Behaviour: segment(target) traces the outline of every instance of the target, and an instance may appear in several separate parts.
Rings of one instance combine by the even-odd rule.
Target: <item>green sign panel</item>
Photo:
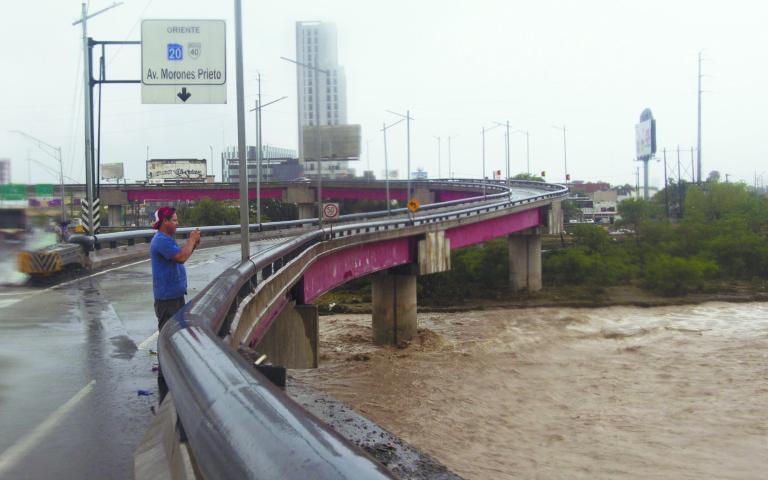
[[[53,197],[54,187],[50,184],[35,184],[35,197]]]
[[[20,184],[7,184],[5,185],[0,185],[0,199],[5,200],[27,200],[27,186]]]

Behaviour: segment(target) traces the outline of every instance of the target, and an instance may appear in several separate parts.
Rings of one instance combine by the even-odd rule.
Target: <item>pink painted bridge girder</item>
[[[452,250],[479,243],[541,225],[542,215],[542,210],[539,208],[514,213],[509,215],[445,230],[445,237],[450,239],[450,245]]]
[[[194,201],[206,198],[214,200],[235,200],[240,198],[239,190],[235,188],[229,189],[197,189],[193,188],[177,189],[167,189],[160,188],[156,189],[127,190],[127,196],[129,201]],[[261,188],[261,198],[274,198],[281,199],[283,194],[283,188]],[[249,189],[249,199],[256,199],[256,189]]]
[[[415,255],[409,238],[400,238],[352,247],[321,258],[312,264],[304,273],[304,303],[310,303],[322,294],[350,280],[364,276],[374,272],[415,262]]]
[[[216,200],[234,200],[239,199],[239,190],[235,188],[224,188],[220,189],[208,188],[171,188],[157,187],[151,188],[130,189],[126,191],[128,201],[132,202],[153,201],[196,201],[205,198]],[[377,200],[382,201],[387,199],[385,188],[348,188],[332,187],[323,189],[323,200]],[[457,191],[435,191],[436,202],[440,202],[475,197],[479,195],[475,192]],[[261,199],[283,199],[284,187],[267,187],[261,189]],[[399,201],[407,201],[407,189],[393,188],[390,192],[390,198]],[[256,188],[249,188],[249,199],[256,199]],[[308,187],[314,191],[314,186]]]

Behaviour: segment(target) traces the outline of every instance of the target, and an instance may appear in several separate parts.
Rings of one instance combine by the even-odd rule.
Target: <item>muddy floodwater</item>
[[[372,346],[369,315],[341,315],[321,318],[321,368],[313,371],[293,371],[294,375],[346,402],[467,478],[487,479],[538,478],[768,479],[768,303],[732,304],[714,303],[705,305],[645,309],[621,307],[597,309],[518,309],[419,315],[420,336],[404,348]]]

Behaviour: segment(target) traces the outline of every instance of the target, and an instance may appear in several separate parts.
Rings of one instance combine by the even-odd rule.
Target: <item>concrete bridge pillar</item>
[[[301,203],[297,205],[298,209],[298,219],[300,220],[313,218],[317,218],[316,209],[316,203]]]
[[[541,253],[541,236],[539,228],[533,228],[524,231],[508,235],[509,271],[510,288],[514,292],[525,291],[532,292],[541,290],[542,286]]]
[[[111,226],[120,226],[124,223],[122,221],[123,215],[123,209],[122,205],[108,205],[107,217],[108,225]]]
[[[270,363],[288,368],[317,368],[319,363],[319,326],[317,305],[296,305],[295,301],[286,305],[258,344],[253,347],[256,351],[266,354]]]
[[[390,270],[377,273],[372,276],[373,341],[377,344],[388,344],[395,345],[402,341],[407,341],[417,334],[417,294],[417,276],[413,274],[403,274]]]
[[[412,195],[421,205],[425,205],[435,203],[435,192],[431,191],[428,187],[417,187],[412,190]]]

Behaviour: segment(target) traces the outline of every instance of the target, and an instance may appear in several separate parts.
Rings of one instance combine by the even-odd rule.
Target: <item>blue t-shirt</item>
[[[175,240],[162,232],[158,231],[153,238],[150,246],[150,250],[152,269],[154,298],[157,300],[165,300],[174,299],[182,297],[186,294],[187,286],[187,281],[185,268],[183,264],[174,261],[171,259],[181,251]]]

